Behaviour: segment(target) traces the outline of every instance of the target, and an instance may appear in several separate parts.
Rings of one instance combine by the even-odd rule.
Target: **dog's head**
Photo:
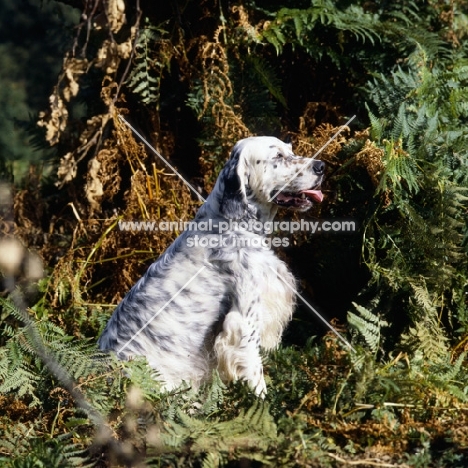
[[[241,140],[234,146],[230,158],[219,176],[215,190],[218,194],[219,210],[222,215],[231,219],[240,219],[251,213],[256,217],[271,218],[276,212],[277,206],[300,211],[306,211],[316,202],[321,202],[323,197],[320,187],[324,175],[325,165],[322,161],[298,156],[293,153],[291,145],[283,142],[275,137],[251,137]]]

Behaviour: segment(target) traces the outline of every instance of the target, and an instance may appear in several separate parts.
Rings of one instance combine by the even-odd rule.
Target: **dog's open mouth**
[[[273,200],[277,205],[292,208],[306,208],[311,206],[313,202],[320,203],[323,199],[323,194],[320,189],[316,189],[312,190],[304,190],[297,193],[280,192]]]

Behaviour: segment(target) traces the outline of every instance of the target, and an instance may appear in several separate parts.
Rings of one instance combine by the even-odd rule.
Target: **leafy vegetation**
[[[40,5],[31,0],[20,14],[14,2],[4,2],[0,40],[3,122],[0,126],[0,265],[3,281],[0,303],[0,458],[2,466],[194,466],[372,466],[465,467],[468,461],[468,378],[466,356],[468,349],[467,207],[468,197],[468,45],[466,1],[397,2],[252,0],[235,4],[219,0],[199,2],[51,1]],[[319,156],[328,163],[324,202],[307,216],[355,220],[360,230],[346,235],[295,233],[288,248],[280,252],[300,280],[304,294],[352,345],[352,350],[321,329],[306,307],[300,305],[279,349],[264,358],[268,392],[265,400],[257,400],[241,382],[226,387],[215,373],[211,383],[195,392],[188,384],[172,392],[163,392],[143,358],[124,363],[96,352],[95,342],[114,307],[152,260],[172,242],[175,232],[119,232],[119,220],[190,220],[201,202],[128,128],[124,117],[203,194],[209,191],[234,142],[250,134],[272,134],[292,141],[297,154],[313,155],[355,114],[354,121]],[[27,27],[33,11],[47,22],[50,37],[43,42],[14,37],[14,24],[5,24],[6,16]],[[13,160],[25,167],[32,161],[27,177],[20,181]],[[57,83],[39,73],[47,62]],[[47,275],[38,282],[37,265],[42,260]],[[54,170],[36,163],[47,155]],[[37,67],[28,65],[28,54],[41,61]]]

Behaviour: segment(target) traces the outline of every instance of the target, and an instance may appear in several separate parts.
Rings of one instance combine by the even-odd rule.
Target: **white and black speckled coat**
[[[211,378],[213,369],[217,369],[224,380],[246,380],[258,395],[266,393],[260,349],[271,350],[279,344],[283,330],[291,319],[295,302],[295,281],[285,264],[268,248],[261,244],[266,235],[259,229],[252,230],[230,229],[220,235],[217,228],[219,222],[256,220],[262,223],[273,220],[279,206],[304,211],[313,205],[311,200],[321,201],[321,193],[318,189],[322,180],[324,169],[324,163],[294,155],[291,146],[273,137],[250,137],[238,142],[233,149],[230,158],[221,172],[214,189],[195,217],[195,222],[211,220],[213,227],[212,231],[185,230],[158,260],[153,263],[116,308],[98,342],[100,349],[115,351],[121,360],[136,355],[144,355],[166,388],[173,388],[186,381],[196,386]],[[203,238],[205,247],[194,241]]]

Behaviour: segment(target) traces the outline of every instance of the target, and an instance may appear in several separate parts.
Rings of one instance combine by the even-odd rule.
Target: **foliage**
[[[331,30],[338,35],[344,31],[363,41],[369,40],[373,45],[378,36],[377,17],[365,11],[358,5],[350,5],[346,8],[342,9],[337,6],[336,2],[328,1],[312,1],[310,8],[282,8],[278,11],[270,14],[272,18],[267,24],[259,35],[259,40],[271,43],[276,49],[279,54],[286,43],[296,43],[302,47],[311,55],[321,54],[323,50],[317,36],[317,29]],[[339,57],[331,56],[339,62]],[[330,49],[325,52],[330,54]]]
[[[359,315],[351,312],[348,313],[348,324],[356,328],[359,333],[363,336],[366,344],[372,353],[376,354],[381,343],[381,328],[389,325],[385,320],[382,320],[365,308],[355,303],[352,303],[359,313]]]
[[[6,297],[12,293],[11,278],[5,277],[0,308],[0,460],[6,466],[275,466],[466,466],[468,386],[465,360],[468,351],[467,206],[468,35],[465,1],[398,2],[251,0],[234,4],[223,0],[156,2],[109,0],[45,2],[41,11],[33,0],[22,10],[9,0],[2,5],[0,99],[5,117],[0,128],[0,176],[11,181],[11,159],[30,159],[33,147],[52,155],[53,173],[34,165],[24,186],[0,186],[12,203],[0,200],[0,233],[21,238],[26,250],[38,250],[48,271],[38,290],[28,289],[26,253],[14,279],[32,307],[26,313]],[[234,142],[250,134],[270,134],[291,139],[297,154],[311,155],[320,150],[340,128],[341,132],[319,155],[328,165],[324,202],[310,213],[310,217],[355,219],[361,230],[348,235],[295,233],[288,250],[281,252],[315,305],[354,346],[343,349],[334,335],[324,334],[300,306],[280,348],[264,358],[268,395],[260,401],[240,382],[226,386],[216,373],[204,387],[194,390],[187,384],[171,392],[163,392],[144,358],[123,362],[98,354],[94,344],[111,311],[149,263],[163,251],[177,233],[119,231],[120,220],[190,220],[201,202],[128,128],[123,116],[203,194],[208,193]],[[46,43],[12,36],[31,10],[51,32]],[[42,76],[60,42],[62,64],[48,66],[57,77],[55,86]],[[80,20],[62,7],[66,5],[80,10]],[[357,117],[347,130],[339,127],[355,113]],[[57,21],[50,9],[66,16],[67,22]],[[76,18],[73,33],[66,24]],[[27,56],[40,62],[30,67]]]
[[[411,359],[403,353],[379,364],[363,350],[350,356],[331,335],[318,342],[309,342],[304,349],[286,348],[277,351],[267,359],[265,368],[270,391],[265,401],[258,400],[242,383],[225,386],[214,373],[213,382],[197,391],[184,387],[169,393],[162,393],[144,359],[123,363],[95,358],[90,347],[84,354],[81,342],[71,341],[57,330],[54,338],[66,344],[69,352],[88,364],[77,368],[70,363],[67,368],[75,377],[86,397],[102,415],[133,461],[142,460],[149,466],[223,466],[235,460],[250,459],[266,465],[277,463],[287,466],[313,460],[321,466],[331,465],[333,460],[353,460],[360,453],[360,459],[374,460],[396,443],[403,453],[415,446],[426,450],[429,461],[437,456],[435,441],[443,438],[454,460],[462,456],[456,445],[466,443],[464,412],[456,422],[438,416],[454,411],[468,400],[464,353],[452,364],[450,359],[431,365],[421,356]],[[12,456],[11,466],[24,466],[41,461],[49,466],[93,466],[103,460],[101,450],[85,450],[99,441],[82,411],[73,407],[69,394],[53,379],[45,383],[48,396],[44,393],[29,421],[16,420],[20,402],[29,399],[12,394],[3,400],[2,424],[15,421],[13,425],[3,426],[4,437],[0,449],[4,456]],[[108,461],[121,459],[122,453],[113,447],[104,455]],[[54,333],[45,333],[38,323],[33,323],[46,343]],[[34,343],[24,334],[25,348],[34,350]],[[432,427],[429,436],[423,427]],[[383,452],[371,448],[378,444]],[[375,443],[368,446],[370,437]]]
[[[465,215],[468,185],[465,167],[467,154],[465,144],[467,134],[463,126],[468,117],[465,102],[468,98],[466,60],[455,54],[447,71],[429,63],[425,51],[418,47],[409,58],[407,71],[399,68],[388,78],[383,76],[369,85],[370,94],[381,117],[377,118],[371,111],[371,130],[373,137],[382,147],[384,168],[377,192],[391,198],[373,215],[368,226],[369,231],[375,233],[367,238],[368,264],[382,290],[385,282],[391,290],[403,292],[408,295],[408,308],[413,318],[413,323],[405,337],[406,342],[432,359],[445,354],[448,343],[444,320],[453,325],[457,320],[463,334],[467,332],[465,318],[467,278],[466,274],[467,258],[463,242],[467,226]]]
[[[144,104],[159,104],[161,75],[164,70],[169,66],[167,59],[171,58],[170,52],[166,51],[167,57],[166,62],[161,62],[165,57],[163,52],[157,50],[158,46],[162,49],[170,47],[170,42],[164,39],[164,35],[168,33],[162,29],[154,27],[149,24],[139,30],[137,40],[134,47],[135,55],[135,63],[129,76],[127,85],[135,94],[139,96],[139,100]],[[151,58],[156,55],[156,59]]]

